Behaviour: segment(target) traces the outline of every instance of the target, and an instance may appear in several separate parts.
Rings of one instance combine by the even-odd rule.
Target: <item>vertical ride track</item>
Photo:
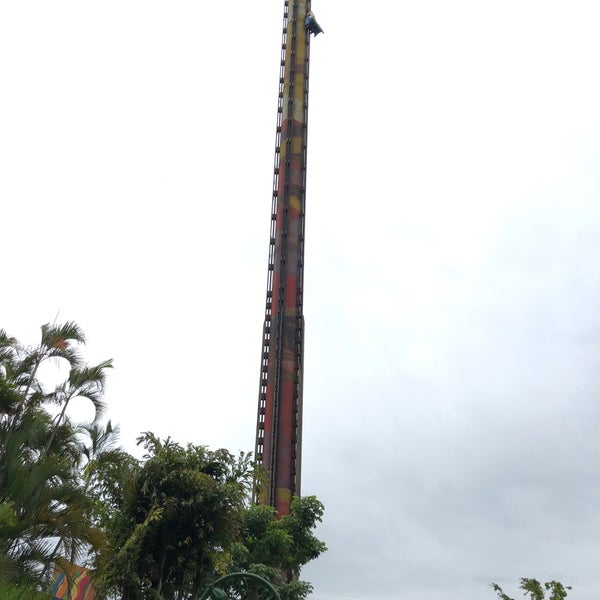
[[[303,279],[309,68],[310,37],[304,25],[305,14],[310,8],[310,0],[285,0],[284,9],[276,135],[265,318],[263,330],[255,457],[265,468],[268,480],[255,498],[258,502],[275,507],[279,518],[289,513],[291,498],[300,494],[301,464],[303,355],[304,338]]]

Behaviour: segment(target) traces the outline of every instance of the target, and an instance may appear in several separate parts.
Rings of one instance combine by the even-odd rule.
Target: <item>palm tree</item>
[[[81,471],[84,488],[90,495],[99,500],[102,506],[109,509],[113,506],[120,505],[122,501],[122,496],[132,477],[132,473],[139,465],[138,461],[119,447],[118,442],[120,431],[118,426],[113,426],[110,420],[104,426],[94,423],[81,426],[81,431],[85,437],[85,441],[81,446],[81,452],[85,463]]]
[[[45,592],[39,591],[38,586],[34,583],[23,582],[17,585],[0,582],[0,597],[3,600],[53,600],[53,594],[50,592]]]
[[[95,409],[95,420],[102,415],[105,409],[105,405],[102,397],[106,378],[105,370],[112,367],[112,360],[106,360],[95,366],[75,367],[71,368],[67,381],[57,386],[54,392],[46,396],[46,401],[53,402],[61,406],[61,410],[55,420],[55,424],[44,448],[44,454],[47,453],[58,430],[65,417],[66,410],[70,402],[77,398],[85,398],[92,402]]]
[[[10,447],[4,452],[4,464],[7,481],[3,494],[7,517],[0,532],[0,554],[19,578],[26,573],[43,578],[50,572],[50,566],[62,557],[83,557],[88,548],[103,546],[103,534],[89,519],[90,502],[78,477],[77,464],[79,460],[77,430],[68,423],[64,423],[55,439],[59,448],[42,454],[42,449],[53,423],[48,414],[41,410],[27,412],[21,421],[21,426],[13,431]]]
[[[100,528],[92,522],[90,515],[91,502],[78,468],[84,461],[79,429],[72,424],[66,413],[72,399],[86,398],[92,402],[98,415],[102,413],[105,370],[111,366],[110,360],[91,367],[82,365],[79,347],[86,342],[83,333],[75,323],[43,325],[40,345],[27,349],[0,330],[0,582],[37,581],[41,586],[55,563],[83,558],[90,549],[100,549],[104,544],[104,536]],[[51,358],[66,362],[70,371],[67,380],[50,393],[46,393],[38,376],[40,365]],[[58,404],[61,410],[54,418],[45,407],[51,403]]]
[[[45,361],[53,358],[66,360],[71,368],[76,368],[80,365],[81,359],[79,351],[79,344],[85,344],[85,337],[79,326],[72,322],[68,322],[63,325],[46,324],[41,327],[41,340],[39,345],[32,349],[26,349],[20,346],[15,339],[8,336],[4,330],[0,330],[0,374],[4,380],[4,385],[11,390],[12,405],[3,415],[2,424],[7,426],[4,429],[4,443],[8,444],[24,412],[28,406],[38,404],[43,401],[44,395],[37,375],[40,365]],[[2,481],[2,473],[0,473],[0,486]],[[0,447],[0,453],[5,448]]]

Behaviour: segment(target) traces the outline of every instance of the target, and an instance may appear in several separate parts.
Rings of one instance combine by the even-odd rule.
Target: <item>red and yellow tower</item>
[[[267,483],[258,494],[257,501],[275,507],[279,518],[289,513],[291,498],[300,494],[301,470],[303,353],[304,337],[303,297],[307,131],[310,38],[305,26],[306,13],[310,10],[310,0],[285,0],[284,7],[273,188],[269,247],[266,304],[261,353],[261,365],[255,455],[267,471]]]

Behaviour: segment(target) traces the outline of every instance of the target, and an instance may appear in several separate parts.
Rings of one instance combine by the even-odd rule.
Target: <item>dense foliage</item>
[[[92,569],[99,599],[150,600],[197,600],[207,585],[222,575],[240,570],[259,574],[276,584],[284,600],[297,600],[307,597],[311,586],[291,576],[326,549],[312,534],[323,513],[322,504],[314,497],[295,499],[290,515],[277,521],[272,508],[251,505],[251,488],[257,474],[250,455],[191,445],[184,447],[169,439],[161,440],[148,431],[137,440],[147,452],[140,461],[117,447],[118,429],[97,419],[104,413],[103,394],[106,370],[112,366],[109,360],[94,366],[84,365],[80,351],[86,340],[76,323],[43,326],[39,346],[27,349],[0,329],[0,597],[39,600],[47,596],[55,570],[78,564]],[[97,417],[93,424],[72,423],[67,410],[71,402],[91,401]],[[52,389],[45,389],[40,373],[49,365],[64,375],[64,381]]]
[[[102,394],[106,369],[112,365],[109,360],[95,366],[84,365],[78,350],[85,340],[80,329],[72,322],[61,326],[43,325],[40,345],[26,349],[0,329],[0,582],[24,585],[48,580],[54,565],[62,562],[91,560],[105,548],[105,533],[91,520],[90,501],[79,474],[86,463],[82,450],[83,436],[67,416],[66,409],[72,401],[90,400],[99,417],[104,409]],[[49,391],[43,387],[38,376],[42,366],[52,360],[62,363],[69,370],[65,381]]]

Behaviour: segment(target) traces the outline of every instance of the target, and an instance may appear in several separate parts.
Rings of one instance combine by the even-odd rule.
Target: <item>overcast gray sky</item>
[[[312,42],[305,291],[306,336],[303,493],[317,495],[327,507],[320,531],[330,551],[304,571],[317,600],[494,598],[488,584],[495,580],[514,592],[519,577],[555,578],[574,586],[573,600],[595,600],[600,593],[600,451],[597,434],[600,424],[600,80],[598,76],[600,5],[595,1],[480,0],[356,1],[313,0],[313,8],[326,33]],[[282,2],[90,1],[0,2],[0,217],[3,254],[0,325],[25,342],[36,343],[42,322],[75,320],[88,332],[88,360],[115,359],[107,391],[110,417],[121,424],[123,445],[135,452],[135,435],[147,429],[179,441],[253,450],[266,270]]]

